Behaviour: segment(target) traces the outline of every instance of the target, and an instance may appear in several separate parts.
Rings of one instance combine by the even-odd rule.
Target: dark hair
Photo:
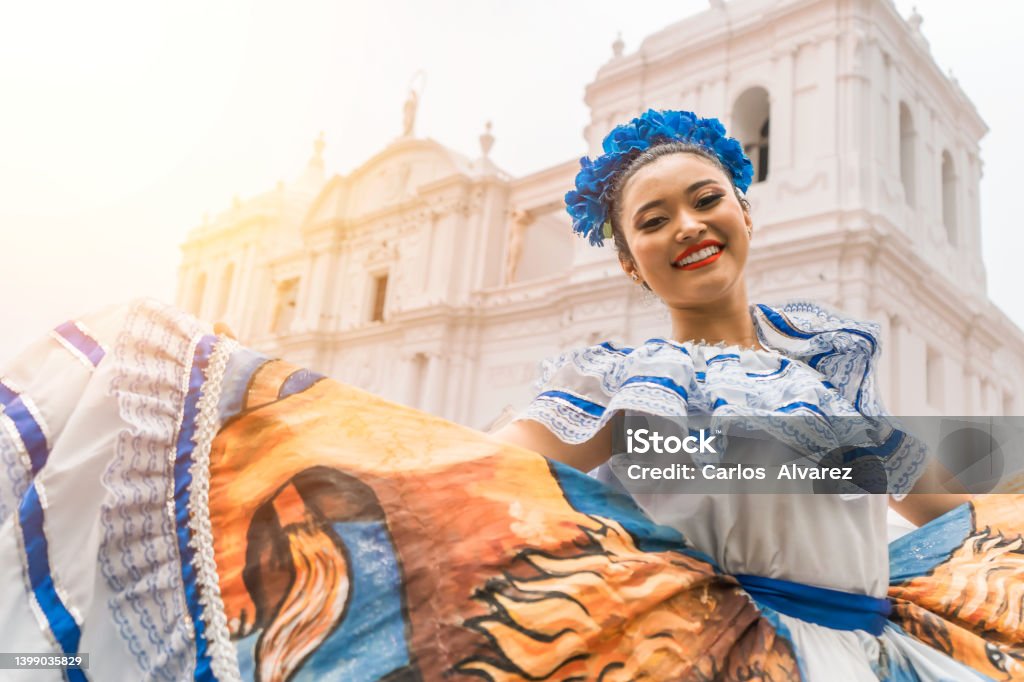
[[[672,154],[685,153],[697,155],[708,161],[722,172],[730,181],[737,199],[743,209],[749,213],[750,204],[732,181],[732,177],[721,161],[714,153],[699,145],[690,142],[668,141],[651,147],[635,155],[613,181],[609,193],[609,219],[611,224],[613,243],[620,259],[633,263],[633,257],[625,237],[620,218],[622,193],[627,183],[640,169],[661,158]]]

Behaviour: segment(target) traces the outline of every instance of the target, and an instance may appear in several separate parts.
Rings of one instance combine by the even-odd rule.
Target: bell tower
[[[953,76],[938,68],[922,31],[923,18],[916,11],[904,19],[891,0],[733,0],[711,3],[708,9],[648,36],[633,53],[618,45],[585,92],[592,118],[584,133],[590,155],[599,153],[601,137],[615,125],[651,107],[684,109],[719,118],[742,143],[755,166],[755,180],[748,192],[755,228],[747,281],[752,300],[813,299],[881,324],[884,348],[881,384],[891,410],[904,414],[999,414],[1015,401],[1013,384],[965,361],[971,354],[992,354],[1005,344],[1009,356],[1024,354],[1024,335],[987,299],[980,243],[979,185],[982,171],[979,143],[988,128]]]

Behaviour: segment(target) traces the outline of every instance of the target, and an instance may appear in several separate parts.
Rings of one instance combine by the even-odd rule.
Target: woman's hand
[[[607,461],[611,457],[612,447],[613,420],[608,422],[593,438],[581,444],[566,444],[539,422],[524,419],[512,422],[503,426],[489,435],[500,441],[539,453],[551,459],[567,464],[584,472],[588,472]]]
[[[225,322],[215,322],[214,325],[213,330],[215,334],[226,336],[236,341],[238,340],[236,335],[230,327]]]
[[[932,460],[925,472],[903,500],[897,501],[890,498],[890,506],[899,514],[915,525],[921,526],[963,504],[971,500],[974,496],[969,494],[949,471],[936,461]],[[948,492],[935,492],[943,490]]]

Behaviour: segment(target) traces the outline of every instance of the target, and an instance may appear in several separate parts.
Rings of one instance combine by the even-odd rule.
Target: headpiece
[[[588,238],[591,244],[601,247],[604,239],[611,236],[610,211],[610,193],[616,177],[638,154],[658,144],[677,141],[698,145],[717,157],[731,176],[732,183],[744,193],[753,179],[753,168],[739,141],[726,135],[725,127],[715,118],[700,118],[691,112],[670,110],[656,111],[652,109],[627,123],[616,127],[605,137],[602,144],[604,153],[593,160],[583,156],[580,161],[581,169],[576,177],[576,188],[565,195],[566,209],[573,219],[573,231]]]

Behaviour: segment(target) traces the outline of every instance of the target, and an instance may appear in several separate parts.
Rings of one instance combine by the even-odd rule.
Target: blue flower
[[[609,194],[617,173],[628,164],[634,152],[641,152],[659,143],[670,141],[689,142],[700,145],[717,156],[730,174],[734,185],[745,193],[753,178],[753,167],[738,141],[727,136],[724,126],[715,118],[703,119],[691,112],[670,110],[663,111],[649,110],[640,116],[613,129],[604,139],[602,144],[603,154],[593,160],[583,156],[580,161],[581,168],[576,177],[576,188],[566,193],[565,200],[567,211],[573,219],[573,231],[588,238],[591,244],[601,246],[605,238],[604,226],[608,219],[610,200]]]

